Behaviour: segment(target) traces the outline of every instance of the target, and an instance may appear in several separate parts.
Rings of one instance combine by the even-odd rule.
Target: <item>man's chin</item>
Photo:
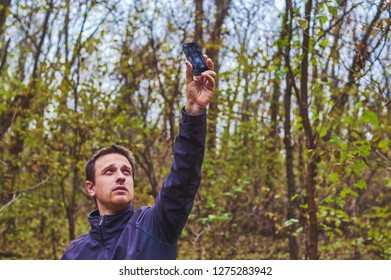
[[[111,213],[114,214],[118,213],[128,208],[131,203],[131,202],[128,201],[126,204],[125,202],[121,203],[117,202],[113,205],[112,205],[111,209]]]
[[[117,197],[113,200],[113,204],[117,205],[119,209],[120,208],[124,208],[128,207],[131,203],[132,202],[130,198],[126,197]]]

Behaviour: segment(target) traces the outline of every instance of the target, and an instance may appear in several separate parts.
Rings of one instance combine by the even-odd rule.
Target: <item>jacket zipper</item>
[[[100,235],[102,242],[104,242],[103,235],[103,224],[104,216],[102,216],[104,215],[100,216],[99,229]]]

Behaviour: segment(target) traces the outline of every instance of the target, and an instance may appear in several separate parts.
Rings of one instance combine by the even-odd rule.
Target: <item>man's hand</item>
[[[185,107],[185,112],[192,115],[196,115],[202,113],[205,109],[214,94],[215,90],[215,83],[216,73],[212,70],[214,70],[214,65],[211,59],[204,55],[207,65],[209,69],[201,74],[201,76],[194,76],[192,70],[192,66],[190,62],[186,60],[186,91],[187,101]]]

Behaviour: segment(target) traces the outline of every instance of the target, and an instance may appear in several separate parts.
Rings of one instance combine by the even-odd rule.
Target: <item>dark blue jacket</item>
[[[90,213],[88,217],[91,225],[90,232],[71,242],[61,259],[139,259],[143,260],[152,259],[176,259],[176,244],[189,215],[201,181],[201,168],[204,155],[206,131],[206,112],[198,116],[191,116],[182,111],[179,133],[174,143],[174,161],[170,172],[164,182],[153,207],[142,207],[136,211],[132,204],[126,209],[114,215],[100,216],[98,209]]]

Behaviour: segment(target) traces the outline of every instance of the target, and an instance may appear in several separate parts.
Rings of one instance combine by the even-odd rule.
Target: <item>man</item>
[[[90,213],[88,217],[91,225],[90,232],[71,242],[61,259],[176,259],[176,244],[190,212],[200,183],[201,168],[204,154],[206,131],[206,108],[215,92],[215,81],[216,75],[212,60],[205,55],[205,59],[210,70],[205,71],[200,76],[194,77],[191,63],[186,60],[186,104],[182,111],[179,133],[174,143],[174,161],[170,172],[164,182],[153,207],[142,207],[136,211],[132,204],[134,193],[133,179],[135,162],[131,152],[122,147],[114,145],[98,151],[86,164],[86,188],[89,194],[95,199],[98,209]]]

